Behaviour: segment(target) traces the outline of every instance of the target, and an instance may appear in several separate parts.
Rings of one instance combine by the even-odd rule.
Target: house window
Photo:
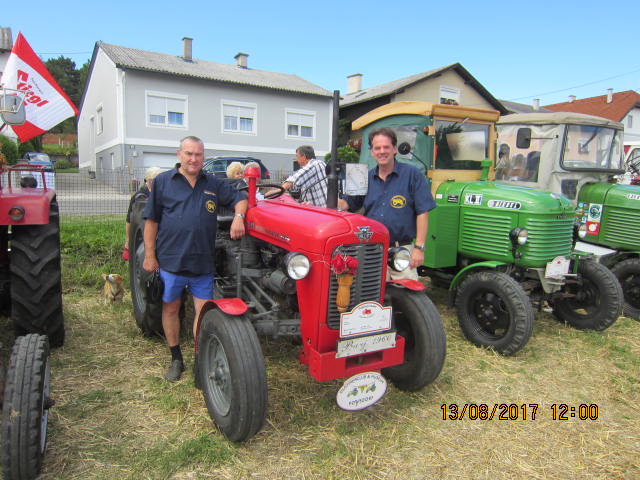
[[[235,133],[256,134],[256,114],[257,108],[255,104],[249,104],[234,102],[223,101],[222,107],[223,119],[223,132],[230,133]]]
[[[296,111],[292,110],[287,110],[286,113],[287,137],[294,138],[305,138],[312,139],[315,135],[315,113],[311,112]]]
[[[453,105],[460,105],[460,95],[461,97],[460,89],[455,87],[440,85],[440,104]]]
[[[627,118],[627,128],[631,129],[632,127],[633,129],[633,119],[632,115],[629,114]]]
[[[164,126],[171,127],[186,128],[187,97],[183,96],[151,92],[147,92],[146,102],[147,104],[147,122],[148,126]]]
[[[96,112],[96,120],[95,124],[96,130],[96,135],[102,134],[104,125],[103,124],[103,108],[101,105],[97,107]]]

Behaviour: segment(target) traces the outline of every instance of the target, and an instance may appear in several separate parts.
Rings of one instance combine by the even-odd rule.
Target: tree
[[[80,71],[76,69],[75,62],[68,58],[61,56],[54,59],[50,59],[45,62],[46,67],[58,84],[76,106],[79,105],[82,89]],[[76,116],[65,120],[50,130],[51,133],[74,133],[77,131],[76,120]]]

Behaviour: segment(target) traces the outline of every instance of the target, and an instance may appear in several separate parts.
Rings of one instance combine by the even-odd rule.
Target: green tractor
[[[580,241],[576,245],[577,250],[593,253],[601,263],[610,268],[620,282],[624,297],[624,314],[640,321],[640,186],[615,183],[614,176],[625,173],[623,162],[623,124],[602,118],[578,113],[556,112],[548,113],[514,114],[503,117],[497,123],[499,149],[502,153],[501,158],[504,167],[497,177],[513,183],[562,194],[571,200],[576,210],[576,221]],[[526,172],[521,178],[509,176],[511,164],[522,159]]]
[[[491,348],[504,355],[512,355],[526,344],[532,333],[536,309],[551,311],[557,319],[579,329],[605,330],[621,315],[622,293],[615,276],[589,253],[574,252],[574,209],[569,199],[560,194],[540,192],[532,188],[487,180],[496,174],[490,159],[495,156],[497,111],[421,102],[397,102],[380,107],[355,120],[352,126],[354,131],[361,130],[365,144],[370,131],[379,127],[391,127],[398,136],[397,160],[413,164],[425,172],[437,205],[430,213],[424,265],[419,268],[419,275],[431,277],[433,284],[448,286],[451,305],[455,305],[460,326],[465,336],[474,344]],[[367,148],[363,147],[359,163],[376,166]]]

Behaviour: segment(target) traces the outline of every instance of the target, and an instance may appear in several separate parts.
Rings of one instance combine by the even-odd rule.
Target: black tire
[[[65,334],[62,303],[61,268],[59,213],[57,202],[54,198],[50,205],[49,223],[45,225],[12,225],[10,262],[11,282],[11,316],[17,336],[32,333],[48,335],[51,347],[63,346]]]
[[[558,320],[565,322],[577,329],[602,331],[609,327],[618,319],[622,312],[623,295],[621,286],[616,277],[610,270],[600,263],[590,260],[583,260],[579,262],[577,271],[578,275],[575,280],[568,281],[563,291],[552,300],[553,314]]]
[[[143,231],[144,223],[134,230],[132,225],[129,250],[130,254],[129,263],[130,288],[135,320],[143,335],[147,337],[158,336],[163,336],[164,334],[162,323],[162,302],[150,302],[147,297],[146,281],[150,274],[143,269],[144,253]]]
[[[477,346],[490,347],[499,353],[506,356],[512,355],[522,348],[528,341],[532,334],[535,316],[532,306],[528,297],[517,281],[504,273],[496,271],[481,271],[469,275],[461,285],[456,296],[456,306],[459,323],[466,338]]]
[[[389,285],[387,289],[387,296],[392,307],[394,324],[398,334],[405,338],[405,344],[404,363],[399,365],[382,369],[382,374],[390,380],[398,389],[408,391],[418,391],[436,379],[442,370],[446,352],[446,334],[439,313],[429,297],[423,292],[418,292],[396,287]]]
[[[267,413],[267,387],[266,372],[261,347],[256,333],[250,321],[245,316],[230,316],[217,309],[211,309],[202,318],[198,344],[197,369],[199,381],[210,416],[227,439],[234,442],[244,441],[256,434],[262,426]]]
[[[621,285],[622,291],[624,298],[623,311],[625,316],[640,321],[640,258],[632,258],[621,261],[611,269]]]
[[[2,436],[2,461],[4,478],[14,480],[32,480],[39,474],[46,445],[47,433],[48,410],[52,402],[49,397],[50,379],[49,344],[46,335],[30,334],[25,336],[18,337],[12,351],[6,382],[3,407]]]

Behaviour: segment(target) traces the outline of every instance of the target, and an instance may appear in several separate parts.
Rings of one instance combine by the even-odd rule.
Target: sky
[[[640,14],[640,1],[634,0],[601,2],[565,0],[528,2],[460,0],[455,2],[354,0],[326,0],[318,2],[264,0],[220,1],[111,0],[107,2],[61,1],[43,7],[38,1],[27,8],[3,7],[0,11],[0,27],[11,27],[14,39],[20,31],[36,53],[44,60],[61,56],[71,58],[78,68],[90,60],[96,41],[168,54],[182,55],[182,37],[193,37],[193,58],[232,65],[237,52],[247,53],[250,68],[297,75],[327,90],[347,93],[347,76],[362,73],[362,85],[366,88],[458,62],[497,99],[530,104],[536,99],[543,105],[567,101],[569,95],[584,98],[606,94],[610,87],[616,92],[630,90],[640,91],[640,41],[635,23]]]

